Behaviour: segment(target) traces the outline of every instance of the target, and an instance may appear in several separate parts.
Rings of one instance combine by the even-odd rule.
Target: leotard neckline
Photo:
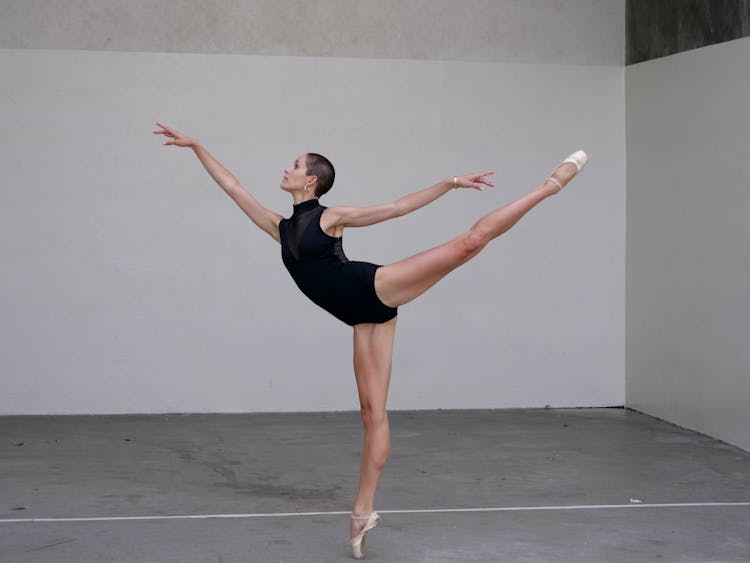
[[[319,206],[319,201],[317,198],[305,201],[298,204],[293,204],[293,213],[299,213],[313,209]]]

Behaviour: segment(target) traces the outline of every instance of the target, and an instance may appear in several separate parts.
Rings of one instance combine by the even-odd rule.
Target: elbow
[[[241,185],[238,180],[234,177],[229,177],[231,178],[226,179],[222,182],[222,186],[225,191],[230,194],[237,193],[244,191]]]
[[[406,214],[410,211],[408,206],[406,202],[400,199],[391,204],[392,207],[391,212],[393,217],[398,217],[402,216]]]
[[[230,174],[224,179],[225,186],[235,189],[241,188],[241,186],[238,180],[234,175]]]

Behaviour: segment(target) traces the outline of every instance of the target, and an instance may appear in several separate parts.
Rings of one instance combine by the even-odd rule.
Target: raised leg
[[[481,218],[465,233],[448,242],[395,263],[381,267],[376,272],[375,287],[378,297],[388,306],[395,307],[405,304],[422,294],[453,270],[477,255],[488,242],[504,233],[512,227],[528,212],[546,198],[556,193],[573,178],[576,173],[575,164],[565,163],[557,168],[552,175],[558,182],[546,181],[534,190],[511,203],[495,210]]]
[[[396,318],[382,324],[360,324],[354,326],[354,368],[361,409],[361,415],[364,426],[364,443],[358,492],[352,514],[361,515],[368,515],[373,512],[374,498],[377,485],[390,452],[390,433],[386,408],[386,404],[391,372],[392,354],[396,322]],[[350,533],[351,538],[357,534],[366,522],[352,519]]]

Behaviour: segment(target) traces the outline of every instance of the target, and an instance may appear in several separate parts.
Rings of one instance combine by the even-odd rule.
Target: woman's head
[[[313,189],[312,195],[319,197],[328,192],[332,186],[335,178],[335,169],[329,160],[323,156],[316,153],[308,153],[298,157],[291,165],[284,170],[284,176],[280,187],[291,193]]]
[[[331,162],[325,157],[316,153],[306,153],[305,160],[307,172],[307,176],[317,177],[315,185],[315,196],[320,197],[330,190],[335,180],[335,170]]]

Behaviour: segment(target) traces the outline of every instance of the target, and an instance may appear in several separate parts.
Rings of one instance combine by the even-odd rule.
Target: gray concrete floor
[[[368,536],[368,560],[386,562],[650,562],[750,561],[750,505],[653,507],[649,504],[750,503],[750,453],[638,413],[621,409],[392,412],[392,454],[380,485],[376,506],[384,522]],[[361,434],[357,413],[294,414],[0,417],[0,562],[212,562],[299,561],[320,562],[349,561],[347,515],[357,484]],[[223,518],[113,520],[125,516],[266,515]],[[403,513],[390,510],[500,508],[496,511]],[[14,522],[10,519],[99,517],[103,520]],[[333,513],[313,516],[283,515],[298,512]],[[594,508],[590,505],[619,505],[613,508]]]

